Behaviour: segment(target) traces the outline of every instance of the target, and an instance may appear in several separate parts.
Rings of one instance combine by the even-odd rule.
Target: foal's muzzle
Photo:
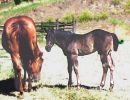
[[[51,48],[49,46],[45,46],[46,51],[49,52],[51,51]]]

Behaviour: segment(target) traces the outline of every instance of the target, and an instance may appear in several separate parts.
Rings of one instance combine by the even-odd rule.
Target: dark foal
[[[46,44],[45,49],[49,52],[54,44],[56,44],[61,48],[62,48],[64,55],[67,56],[68,66],[68,71],[69,75],[68,86],[71,86],[72,84],[72,70],[73,68],[76,75],[77,81],[77,89],[80,89],[80,79],[78,67],[78,56],[88,55],[89,54],[93,53],[97,51],[100,56],[103,68],[103,72],[102,79],[100,84],[100,88],[103,88],[105,84],[106,77],[108,69],[109,67],[110,71],[110,90],[112,90],[114,85],[113,75],[114,69],[115,67],[112,59],[111,52],[112,50],[117,51],[118,47],[118,39],[116,35],[112,33],[110,33],[106,31],[99,29],[94,30],[86,34],[80,35],[82,34],[74,34],[68,31],[57,30],[53,30],[49,29],[50,30],[45,30],[46,34],[47,32],[46,39]]]

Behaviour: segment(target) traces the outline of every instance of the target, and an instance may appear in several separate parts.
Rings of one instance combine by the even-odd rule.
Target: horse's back
[[[30,18],[26,16],[15,16],[17,17],[13,17],[7,20],[4,25],[4,31],[5,33],[4,34],[10,35],[14,32],[18,33],[16,32],[29,29],[31,30],[34,30],[35,32],[35,26],[34,21]]]
[[[26,16],[15,16],[17,17],[13,17],[7,20],[4,25],[4,29],[2,35],[2,44],[5,50],[10,53],[14,50],[15,51],[20,52],[16,49],[20,49],[20,45],[23,45],[27,43],[24,43],[35,39],[36,39],[36,32],[35,25],[32,19]],[[12,47],[13,46],[15,47]]]

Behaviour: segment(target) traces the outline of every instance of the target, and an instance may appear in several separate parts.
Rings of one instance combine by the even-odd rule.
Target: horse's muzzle
[[[40,81],[41,78],[40,73],[36,75],[33,75],[32,80],[33,82],[37,82]]]

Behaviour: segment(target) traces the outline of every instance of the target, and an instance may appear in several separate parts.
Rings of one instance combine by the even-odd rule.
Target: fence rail
[[[5,26],[1,25],[0,26],[0,31],[3,31],[3,27]]]
[[[49,28],[58,29],[67,30],[73,32],[75,32],[76,28],[76,21],[74,17],[71,23],[60,22],[58,19],[54,22],[35,22],[37,32],[44,32],[44,28]],[[1,25],[0,26],[0,31],[3,31],[3,27],[5,26]]]

